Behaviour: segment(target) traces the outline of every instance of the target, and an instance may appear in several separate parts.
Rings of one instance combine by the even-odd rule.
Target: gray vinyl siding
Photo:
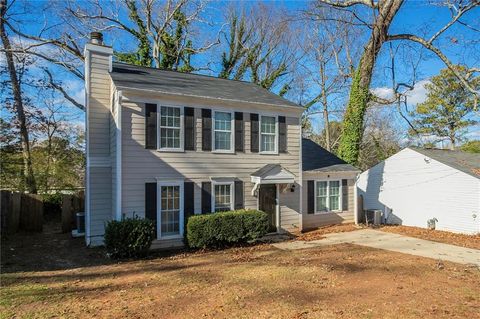
[[[193,181],[195,185],[194,190],[194,206],[196,215],[201,213],[201,183],[207,181],[212,177],[233,177],[244,181],[244,190],[245,208],[257,209],[257,200],[251,193],[253,185],[250,180],[250,174],[265,165],[272,163],[278,163],[290,171],[296,176],[297,185],[295,193],[280,193],[281,217],[281,225],[284,230],[291,231],[298,230],[300,219],[300,188],[298,184],[300,180],[299,163],[300,139],[299,112],[282,114],[282,110],[277,108],[277,115],[287,115],[288,153],[276,155],[262,155],[250,152],[250,114],[255,108],[248,110],[247,106],[240,109],[232,106],[227,110],[238,111],[244,110],[245,153],[239,152],[235,154],[222,154],[202,151],[202,129],[201,108],[222,109],[223,105],[202,104],[193,99],[185,98],[168,98],[164,96],[151,102],[159,104],[189,106],[195,108],[196,124],[196,151],[174,152],[163,152],[145,149],[145,136],[144,101],[140,102],[133,96],[129,96],[130,101],[122,101],[122,212],[130,217],[134,213],[140,216],[144,216],[144,182],[152,182],[156,180],[170,180],[177,179]]]
[[[304,172],[303,179],[303,199],[302,197],[303,205],[303,230],[307,230],[328,225],[346,223],[352,223],[355,221],[354,210],[355,200],[354,202],[355,182],[355,173],[337,173],[333,172],[329,173],[311,172]],[[308,194],[307,193],[307,184],[308,180],[340,180],[342,179],[347,179],[348,195],[348,209],[341,212],[333,213],[328,213],[308,214],[307,209]]]
[[[111,128],[112,127],[111,98],[111,80],[108,73],[109,69],[109,59],[108,55],[92,51],[90,58],[90,67],[88,111],[87,140],[88,153],[89,177],[90,183],[86,185],[89,196],[89,221],[90,237],[86,239],[89,240],[91,245],[97,245],[103,243],[104,226],[106,221],[110,220],[112,216],[112,169],[111,165],[112,161],[112,151],[111,147],[114,133]]]

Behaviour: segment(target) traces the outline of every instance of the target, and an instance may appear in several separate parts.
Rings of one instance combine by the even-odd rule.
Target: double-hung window
[[[160,231],[159,238],[162,237],[181,236],[183,232],[183,207],[182,203],[183,189],[183,185],[180,183],[159,183],[160,201]]]
[[[277,153],[277,132],[276,117],[272,116],[261,116],[260,123],[260,153]]]
[[[232,127],[233,121],[233,117],[231,112],[224,112],[214,111],[214,128],[213,132],[214,144],[214,151],[229,152],[233,152],[233,131]]]
[[[183,146],[182,139],[182,111],[181,107],[161,106],[160,109],[160,126],[159,124],[160,131],[159,148],[162,150],[182,150]]]
[[[214,204],[214,212],[228,211],[233,210],[233,183],[215,183],[214,186],[213,202]]]
[[[339,211],[341,206],[340,205],[341,198],[340,193],[340,180],[334,180],[332,181],[316,181],[315,197],[315,211],[320,212]]]

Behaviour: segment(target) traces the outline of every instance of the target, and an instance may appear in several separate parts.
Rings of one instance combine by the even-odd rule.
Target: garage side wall
[[[415,151],[407,148],[361,174],[358,181],[358,195],[364,196],[364,209],[380,209],[385,212],[387,223],[427,228],[427,220],[434,218],[438,220],[436,229],[454,232],[471,234],[480,232],[480,180],[437,161]]]

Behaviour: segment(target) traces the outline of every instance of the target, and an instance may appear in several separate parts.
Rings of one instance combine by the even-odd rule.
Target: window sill
[[[212,150],[211,153],[224,154],[235,154],[235,151],[231,150]]]
[[[167,148],[163,148],[161,149],[157,149],[158,152],[173,153],[182,153],[186,151],[183,149],[175,149]]]
[[[164,240],[182,239],[183,239],[184,236],[180,235],[171,235],[169,236],[160,236],[162,237],[155,239],[159,241]]]
[[[333,214],[338,214],[346,212],[347,211],[336,210],[332,210],[334,211],[325,211],[315,212],[314,215],[318,215]]]
[[[277,155],[280,153],[276,152],[270,152],[262,151],[264,152],[259,152],[260,155]]]

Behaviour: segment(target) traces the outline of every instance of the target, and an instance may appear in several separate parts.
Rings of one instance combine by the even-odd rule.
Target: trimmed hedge
[[[153,222],[147,219],[141,219],[137,217],[132,218],[127,218],[120,221],[109,221],[106,225],[104,238],[106,251],[108,256],[115,259],[122,258],[142,257],[147,254],[152,242],[155,237],[155,228]]]
[[[194,215],[189,218],[187,224],[187,242],[190,247],[195,248],[218,247],[230,244],[253,241],[263,236],[268,232],[269,226],[268,215],[262,211],[252,210],[239,210],[233,211],[215,213],[203,215]]]

